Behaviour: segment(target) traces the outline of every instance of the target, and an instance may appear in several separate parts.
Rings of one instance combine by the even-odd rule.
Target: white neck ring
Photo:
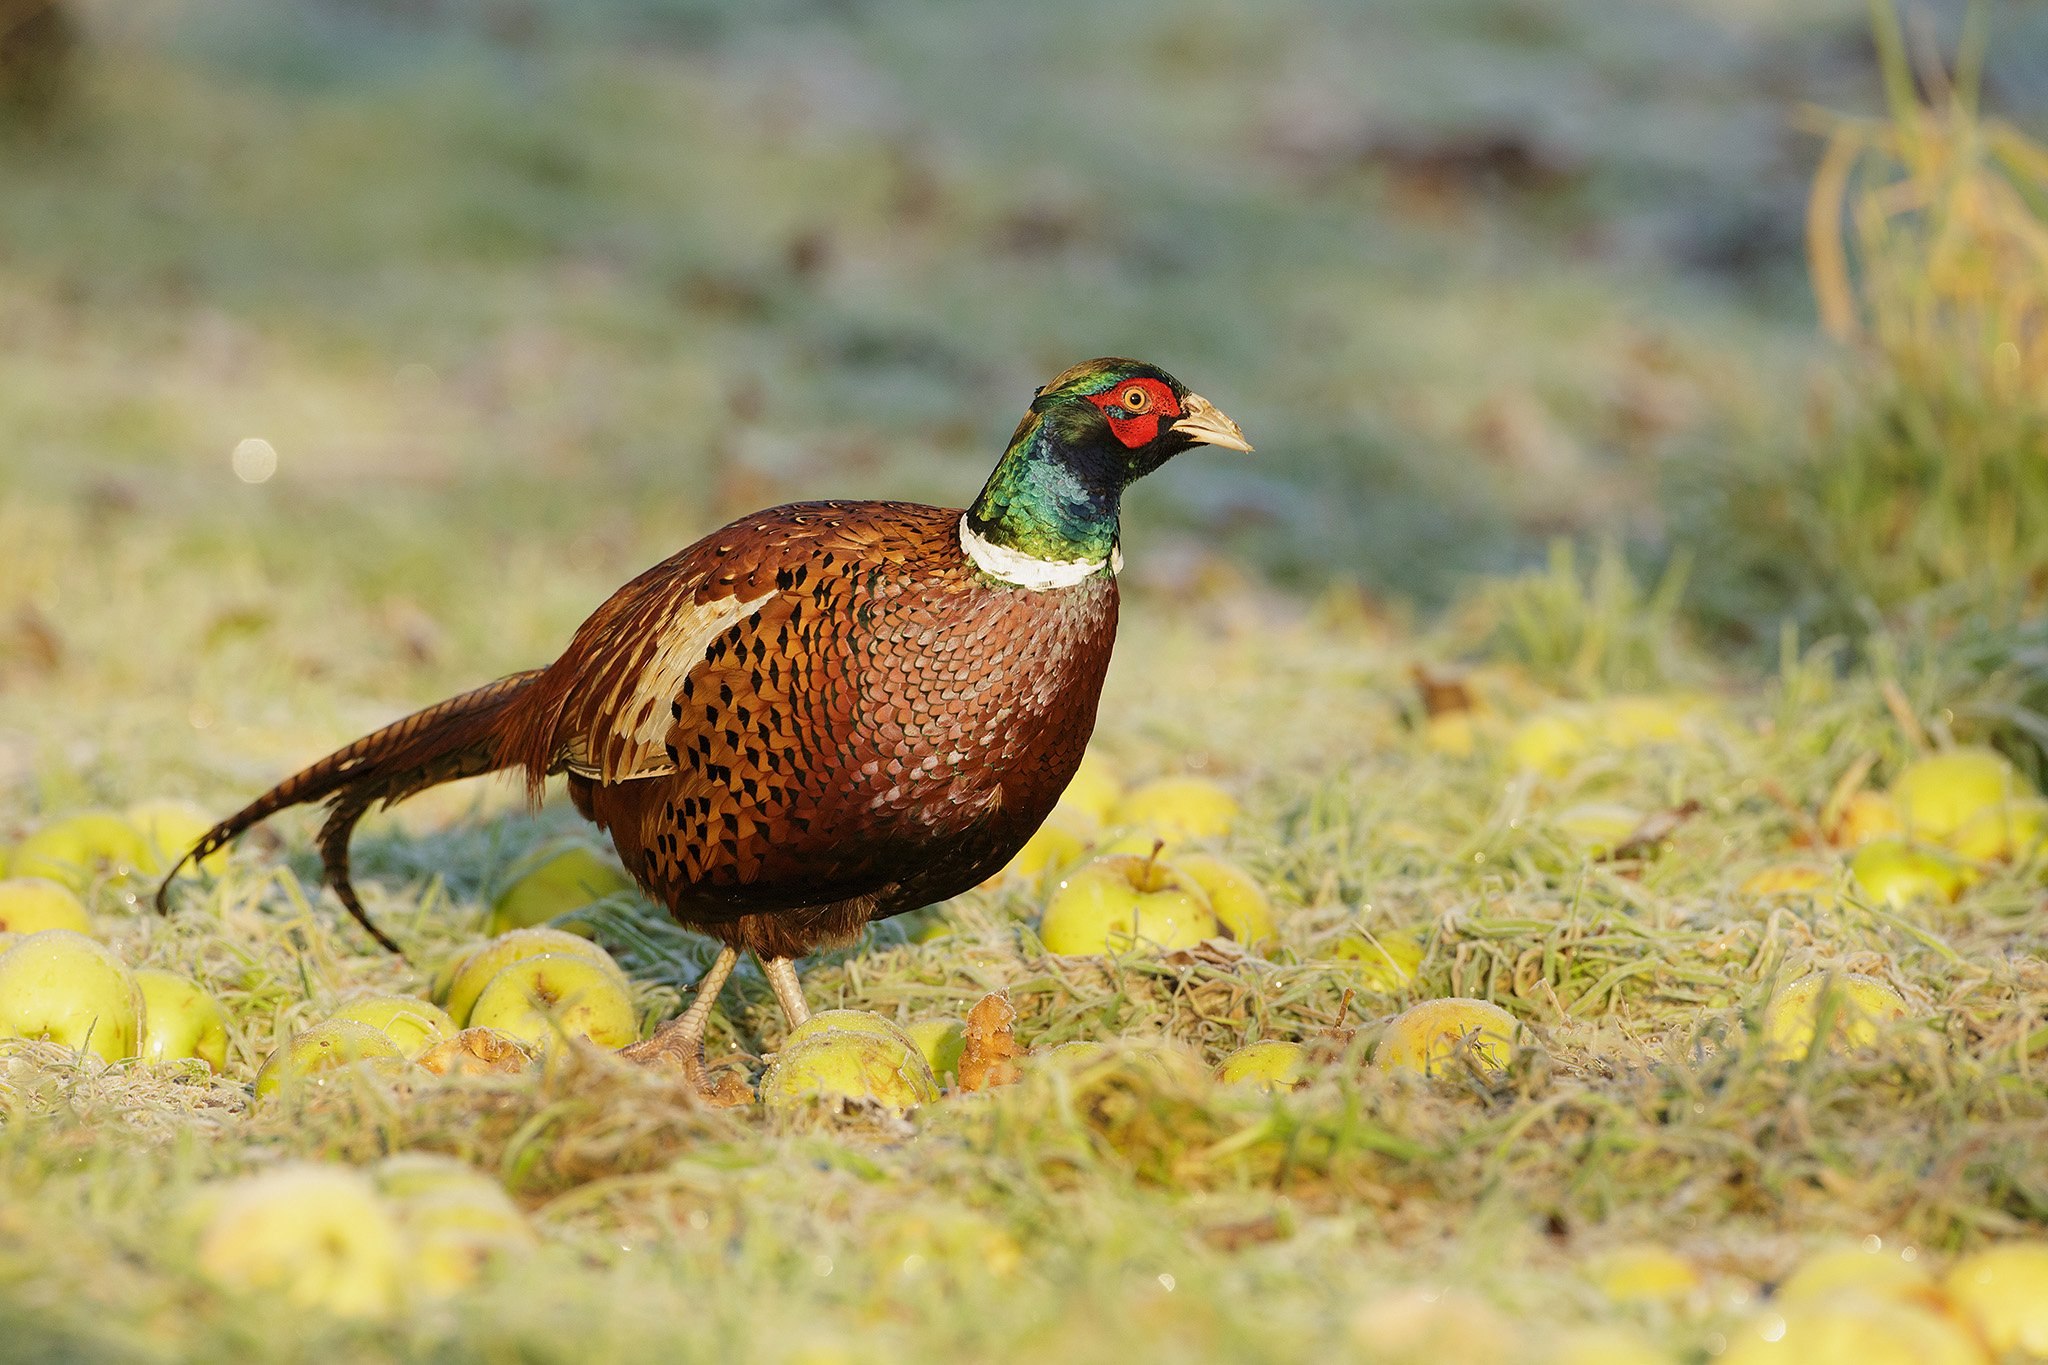
[[[1051,560],[1038,558],[988,540],[974,531],[964,514],[960,523],[960,540],[964,552],[983,572],[998,580],[1031,590],[1041,591],[1074,586],[1108,567],[1113,574],[1122,570],[1121,550],[1114,546],[1106,559]]]

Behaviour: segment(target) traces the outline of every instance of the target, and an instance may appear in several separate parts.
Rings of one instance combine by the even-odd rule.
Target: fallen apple
[[[2048,1359],[2048,1241],[2015,1241],[1970,1254],[1955,1262],[1942,1286],[1959,1315],[1972,1324],[1997,1355],[2004,1357],[2017,1353],[2032,1359]]]
[[[1508,742],[1507,755],[1512,766],[1521,771],[1560,775],[1587,750],[1589,739],[1585,726],[1574,716],[1557,710],[1548,710],[1529,717],[1517,725]]]
[[[2048,839],[2048,803],[2035,797],[2005,803],[1979,811],[1965,820],[1948,841],[1948,847],[1962,858],[1975,862],[2016,861],[2032,857]]]
[[[1915,760],[1900,771],[1890,786],[1890,795],[1898,808],[1907,833],[1916,838],[1938,841],[1951,837],[1970,817],[2027,793],[2008,761],[1993,749],[1964,747],[1941,752]]]
[[[1668,1248],[1654,1243],[1637,1243],[1614,1248],[1594,1259],[1589,1266],[1589,1278],[1611,1302],[1623,1303],[1653,1303],[1682,1299],[1702,1288],[1702,1280],[1691,1262]]]
[[[1887,1365],[1988,1365],[1984,1353],[1966,1331],[1928,1308],[1885,1299],[1849,1294],[1814,1303],[1772,1306],[1729,1335],[1728,1349],[1716,1358],[1718,1365]]]
[[[43,1039],[113,1062],[136,1056],[140,1044],[143,1012],[142,994],[131,972],[110,950],[73,930],[51,929],[19,937],[0,956],[0,1037]]]
[[[381,1318],[394,1310],[401,1295],[405,1245],[399,1225],[368,1179],[347,1167],[300,1163],[245,1178],[223,1190],[199,1240],[198,1263],[206,1277],[230,1292],[278,1296],[294,1308],[356,1318]]]
[[[1083,857],[1097,831],[1098,823],[1090,813],[1064,802],[1057,805],[1044,822],[1000,871],[989,879],[990,884],[1017,883],[1036,885],[1048,874],[1065,870]]]
[[[1946,855],[1887,837],[1864,843],[1852,856],[1848,867],[1856,884],[1870,899],[1897,909],[1920,902],[1950,903],[1969,885],[1969,874]]]
[[[1340,938],[1332,953],[1337,960],[1353,962],[1361,984],[1365,989],[1384,994],[1398,993],[1412,982],[1424,957],[1424,948],[1420,938],[1411,931],[1392,929],[1376,932],[1360,929]]]
[[[151,854],[143,838],[123,817],[110,811],[84,811],[50,822],[29,835],[16,846],[10,862],[10,873],[18,877],[41,877],[61,883],[82,895],[101,874],[123,879],[151,865]]]
[[[581,842],[552,845],[525,859],[514,871],[505,889],[494,900],[488,928],[493,935],[536,925],[584,908],[595,902],[632,889],[634,883],[615,859]]]
[[[0,881],[0,933],[30,934],[49,929],[66,929],[89,936],[92,931],[90,917],[77,895],[62,883],[39,877],[16,877]]]
[[[454,1036],[458,1029],[447,1013],[429,1002],[412,996],[389,994],[364,997],[345,1002],[332,1013],[331,1019],[350,1020],[370,1026],[385,1034],[408,1056],[414,1056],[437,1043]]]
[[[1113,763],[1099,751],[1091,749],[1085,753],[1077,770],[1060,796],[1060,802],[1087,814],[1098,825],[1107,822],[1123,793],[1123,784]]]
[[[1820,1002],[1831,981],[1834,985],[1835,1010],[1830,1042],[1855,1049],[1876,1043],[1880,1022],[1901,1018],[1909,1012],[1905,1001],[1886,982],[1860,974],[1816,972],[1792,982],[1776,996],[1766,1013],[1762,1034],[1774,1055],[1796,1059],[1805,1057],[1812,1047],[1819,1018]]]
[[[141,994],[143,1005],[140,1057],[152,1064],[198,1057],[215,1073],[225,1069],[228,1040],[227,1018],[218,1001],[195,982],[172,971],[144,967],[133,974]]]
[[[1872,1250],[1861,1244],[1826,1248],[1807,1257],[1779,1285],[1773,1297],[1780,1304],[1817,1303],[1848,1294],[1923,1304],[1933,1303],[1936,1286],[1927,1271],[1879,1243]]]
[[[960,1021],[948,1019],[915,1021],[904,1029],[925,1059],[940,1084],[948,1084],[957,1076],[965,1042],[964,1026]]]
[[[1190,947],[1220,933],[1220,926],[1201,886],[1165,861],[1128,854],[1116,854],[1095,859],[1070,871],[1058,884],[1041,918],[1040,935],[1047,950],[1059,954],[1099,954],[1130,951],[1143,947],[1169,950]]]
[[[486,987],[503,969],[524,957],[553,954],[581,957],[617,977],[623,990],[624,978],[616,964],[601,947],[572,933],[545,927],[531,927],[503,934],[482,945],[466,958],[452,978],[444,1007],[456,1024],[468,1025],[473,1005]]]
[[[276,1049],[260,1068],[254,1083],[254,1094],[260,1101],[288,1087],[325,1085],[333,1072],[362,1065],[375,1071],[396,1072],[404,1070],[407,1058],[399,1046],[381,1031],[354,1020],[339,1019],[323,1022],[293,1036],[288,1042]]]
[[[903,1046],[916,1048],[916,1043],[905,1029],[880,1014],[852,1009],[829,1009],[813,1013],[807,1020],[790,1031],[783,1041],[783,1048],[792,1047],[810,1038],[831,1032],[856,1032],[884,1038]]]
[[[608,958],[602,967],[585,954],[545,953],[518,958],[501,969],[478,995],[467,1016],[470,1026],[491,1028],[535,1047],[548,1048],[568,1039],[585,1038],[597,1046],[615,1050],[639,1040],[638,1016],[624,979]]]
[[[1244,869],[1211,853],[1189,852],[1175,856],[1172,866],[1195,882],[1207,896],[1214,915],[1231,938],[1251,950],[1271,947],[1277,935],[1270,901],[1262,885]]]
[[[1233,830],[1241,810],[1235,798],[1217,783],[1197,776],[1157,778],[1128,792],[1116,805],[1111,823],[1153,831],[1171,847],[1188,842],[1226,837]]]
[[[184,801],[162,799],[139,802],[127,808],[124,817],[141,839],[149,859],[142,868],[153,876],[161,875],[211,830],[215,822],[196,805]],[[217,873],[227,864],[228,850],[223,846],[199,861],[198,866],[206,872]]]
[[[1275,1039],[1267,1039],[1244,1045],[1223,1059],[1216,1071],[1217,1080],[1226,1085],[1242,1085],[1266,1092],[1298,1089],[1308,1084],[1306,1051],[1299,1043]]]
[[[871,1105],[899,1113],[938,1100],[940,1092],[935,1076],[915,1046],[870,1033],[830,1029],[780,1051],[760,1084],[760,1100],[771,1114],[792,1115],[820,1106],[843,1112],[849,1105]]]
[[[1855,793],[1844,803],[1829,834],[1830,841],[1839,847],[1857,847],[1875,840],[1892,838],[1903,832],[1903,822],[1897,806],[1886,793],[1864,790]]]
[[[1696,702],[1668,697],[1644,695],[1621,695],[1606,699],[1595,708],[1593,718],[1603,742],[1610,747],[1624,749],[1679,742],[1689,738],[1689,731],[1699,707]]]
[[[498,1182],[455,1159],[422,1153],[402,1153],[379,1162],[369,1173],[395,1214],[406,1243],[407,1286],[429,1298],[445,1298],[473,1286],[495,1267],[530,1251],[539,1242],[528,1222]]]
[[[1482,1000],[1452,997],[1419,1002],[1389,1022],[1377,1043],[1374,1060],[1384,1070],[1409,1070],[1427,1076],[1444,1071],[1462,1052],[1483,1070],[1502,1071],[1509,1064],[1520,1029],[1519,1022],[1502,1008]]]

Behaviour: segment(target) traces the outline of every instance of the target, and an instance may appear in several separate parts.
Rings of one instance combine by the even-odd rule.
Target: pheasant
[[[350,880],[349,837],[363,815],[437,784],[507,768],[522,774],[535,801],[548,777],[561,773],[578,812],[608,832],[631,877],[682,924],[722,942],[688,1009],[627,1052],[640,1060],[677,1067],[709,1095],[702,1045],[711,1010],[742,950],[754,952],[792,1028],[809,1016],[793,961],[820,947],[848,943],[867,922],[936,903],[978,884],[1008,861],[1048,815],[1076,770],[1093,728],[1117,622],[1120,496],[1131,483],[1198,443],[1251,451],[1238,425],[1162,370],[1130,359],[1101,358],[1073,366],[1039,389],[978,498],[965,511],[900,502],[823,501],[783,505],[733,522],[627,583],[582,624],[558,660],[446,700],[364,737],[287,779],[205,834],[164,881],[159,909],[177,872],[281,809],[327,801],[319,843],[326,879],[350,914],[386,949],[399,949],[366,915]]]

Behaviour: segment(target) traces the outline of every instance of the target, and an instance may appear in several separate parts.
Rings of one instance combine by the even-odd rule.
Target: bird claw
[[[701,1099],[714,1108],[730,1108],[750,1104],[756,1099],[752,1088],[733,1068],[722,1066],[714,1072],[708,1068],[700,1047],[678,1047],[658,1034],[653,1038],[621,1048],[618,1055],[639,1065],[665,1070],[680,1071]]]

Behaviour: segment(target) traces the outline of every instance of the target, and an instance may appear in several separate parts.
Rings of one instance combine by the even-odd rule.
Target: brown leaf
[[[965,1020],[963,1048],[958,1070],[960,1090],[979,1091],[1015,1083],[1021,1074],[1014,1059],[1021,1054],[1012,1033],[1016,1012],[1004,992],[988,994],[974,1006]]]

